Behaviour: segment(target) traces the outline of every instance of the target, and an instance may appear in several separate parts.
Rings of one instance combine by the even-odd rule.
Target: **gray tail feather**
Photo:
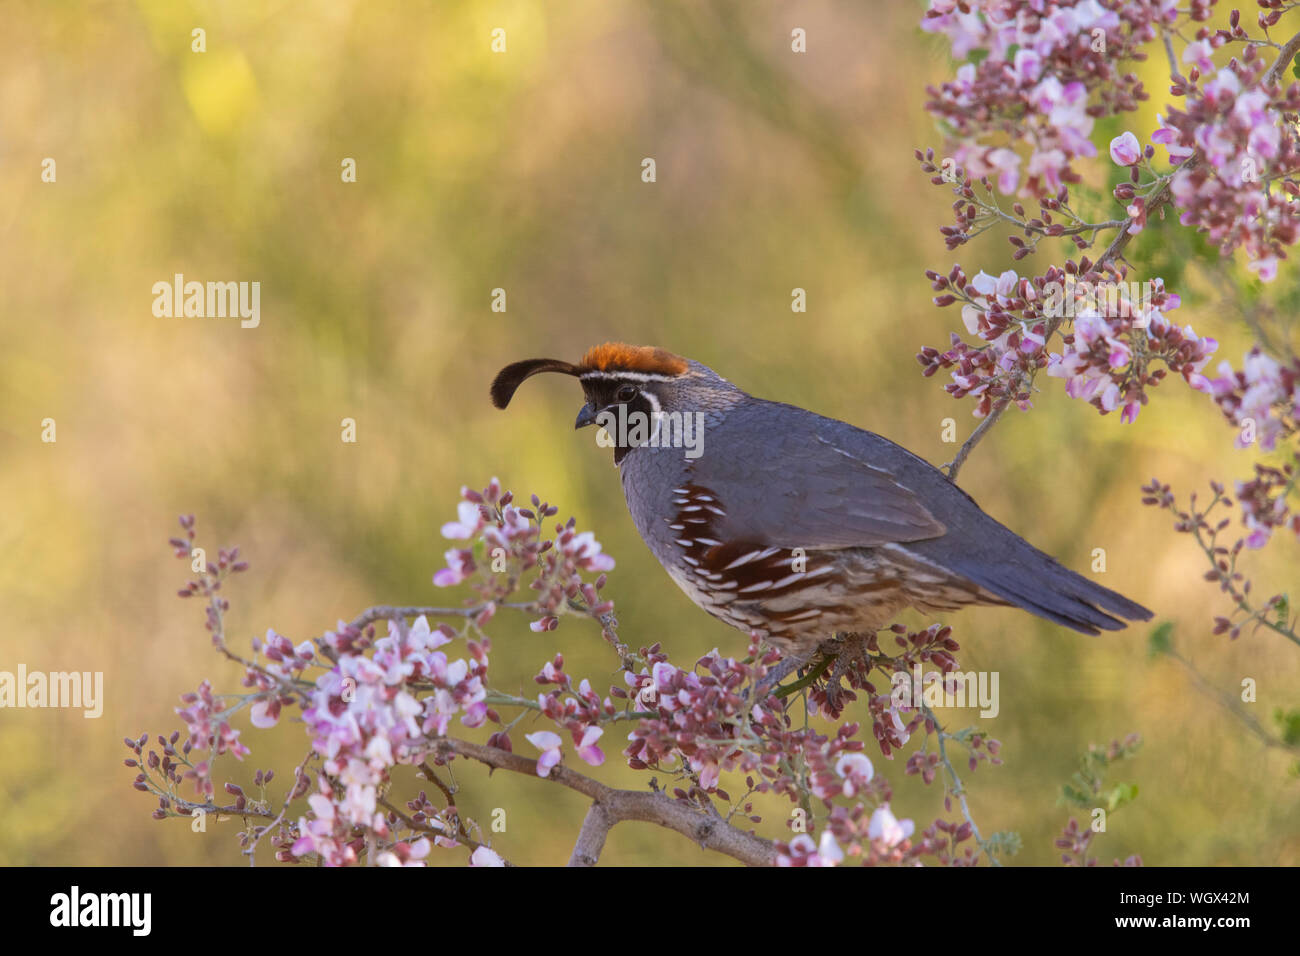
[[[1150,620],[1154,614],[1145,607],[1066,568],[1004,527],[998,526],[1003,535],[996,535],[996,544],[984,553],[965,556],[937,553],[929,557],[1001,598],[1032,613],[1080,632],[1095,635],[1102,630],[1119,630],[1125,628],[1130,620]],[[907,547],[914,549],[930,542],[915,542]]]

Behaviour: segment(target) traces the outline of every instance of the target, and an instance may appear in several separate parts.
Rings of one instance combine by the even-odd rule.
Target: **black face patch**
[[[600,378],[583,382],[584,392],[589,404],[595,409],[597,427],[604,428],[613,444],[615,464],[619,463],[630,449],[648,442],[656,427],[655,413],[658,409],[655,401],[646,395],[649,383]]]

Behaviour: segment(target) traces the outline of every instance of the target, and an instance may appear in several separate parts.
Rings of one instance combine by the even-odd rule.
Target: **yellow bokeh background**
[[[713,647],[739,655],[746,638],[693,608],[636,538],[608,452],[571,427],[580,393],[567,379],[531,380],[505,415],[489,407],[487,385],[500,365],[536,355],[570,358],[609,338],[658,345],[703,361],[745,389],[876,430],[938,464],[952,457],[941,423],[951,415],[963,438],[977,422],[914,362],[921,345],[945,345],[958,313],[932,307],[924,268],[1003,271],[1010,249],[995,232],[952,254],[938,237],[952,197],[919,173],[912,147],[942,144],[924,109],[925,87],[951,72],[943,44],[917,30],[917,3],[638,3],[622,0],[462,2],[18,2],[7,4],[0,44],[0,501],[0,669],[103,671],[107,701],[99,719],[64,710],[0,710],[0,864],[240,864],[234,821],[211,822],[206,833],[149,818],[155,801],[131,789],[122,736],[175,729],[178,697],[208,676],[219,690],[238,690],[238,671],[211,652],[199,607],[173,596],[189,575],[165,545],[179,513],[194,512],[207,548],[238,544],[253,569],[231,588],[230,634],[237,645],[270,627],[302,641],[373,604],[454,602],[431,585],[461,484],[481,487],[494,474],[520,496],[536,491],[594,530],[619,563],[608,584],[628,643],[662,643],[682,665]],[[1172,661],[1147,655],[1148,625],[1089,639],[1007,608],[951,615],[963,667],[1000,672],[1001,714],[980,727],[1002,741],[1005,766],[964,774],[980,827],[1021,833],[1020,863],[1054,863],[1053,839],[1071,813],[1055,801],[1084,747],[1138,731],[1146,747],[1114,777],[1141,788],[1096,844],[1103,863],[1134,852],[1163,865],[1300,863],[1295,756],[1264,747]],[[1220,693],[1235,696],[1246,677],[1258,682],[1257,719],[1297,704],[1300,655],[1274,633],[1212,637],[1208,621],[1227,609],[1192,542],[1140,501],[1139,486],[1155,474],[1185,492],[1248,474],[1258,452],[1238,450],[1212,403],[1174,380],[1159,387],[1133,427],[1097,414],[1044,376],[1032,414],[1009,413],[967,463],[960,482],[990,513],[1079,571],[1104,547],[1107,583],[1175,622],[1174,643]],[[499,806],[510,822],[494,843],[514,863],[563,863],[582,819],[584,800],[544,782],[458,765],[464,811],[486,823]],[[599,688],[617,679],[615,661],[594,630],[574,619],[540,636],[504,613],[492,624],[494,687],[533,695],[532,675],[555,653]],[[195,281],[260,281],[262,322],[154,317],[152,286],[179,273]],[[640,823],[615,828],[602,861],[613,864],[720,864],[686,840]],[[1221,356],[1237,363],[1250,338],[1189,265],[1179,319],[1222,341]],[[285,722],[273,732],[240,725],[253,756],[217,774],[249,785],[255,767],[275,767],[284,783],[307,745],[300,726]],[[924,825],[942,813],[942,793],[873,755],[895,786],[894,811]],[[1300,548],[1281,537],[1247,565],[1263,595],[1295,585]],[[1098,142],[1131,127],[1146,142],[1163,99],[1159,61],[1142,66],[1153,99],[1135,116],[1098,125]],[[1169,266],[1177,225],[1170,221],[1136,238],[1134,265]],[[601,780],[644,787],[618,756],[620,730],[609,731]],[[760,834],[783,837],[786,806],[770,801]],[[1018,269],[1040,272],[1067,253],[1046,246]],[[807,30],[808,53],[790,52],[792,28]],[[790,312],[794,287],[807,290],[807,314]],[[357,443],[340,441],[342,419],[357,421]],[[641,182],[642,158],[656,159],[657,182]],[[464,851],[437,851],[436,863],[463,864]],[[506,289],[507,312],[491,311],[493,289]],[[41,182],[44,159],[56,160],[57,182]],[[56,420],[57,442],[41,442],[44,419]],[[495,28],[505,29],[506,52],[490,50]],[[341,178],[345,158],[356,160],[356,183]],[[1102,154],[1095,182],[1116,174]]]

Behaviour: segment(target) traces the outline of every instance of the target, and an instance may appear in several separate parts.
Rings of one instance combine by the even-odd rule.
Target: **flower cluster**
[[[953,382],[944,388],[955,397],[977,396],[976,417],[987,416],[995,403],[1008,399],[1024,410],[1031,406],[1030,384],[1038,369],[1066,380],[1066,394],[1090,402],[1103,414],[1122,407],[1122,421],[1132,422],[1147,399],[1146,389],[1159,383],[1171,370],[1198,388],[1204,382],[1198,375],[1218,345],[1213,339],[1199,338],[1189,325],[1179,329],[1164,314],[1179,305],[1179,296],[1167,291],[1159,278],[1143,284],[1125,281],[1125,273],[1098,269],[1086,256],[1079,263],[1068,259],[1063,269],[1052,265],[1044,275],[1025,279],[1009,269],[996,278],[981,272],[969,279],[958,264],[946,275],[928,271],[938,306],[962,302],[962,324],[984,344],[971,345],[953,333],[948,351],[926,346],[917,356],[926,376],[948,368]],[[1062,352],[1048,352],[1047,343],[1069,319],[1074,327],[1061,331]]]
[[[1265,65],[1256,45],[1248,45],[1240,59],[1235,58],[1200,85],[1200,70],[1213,68],[1207,57],[1212,40],[1200,40],[1188,46],[1184,56],[1193,60],[1188,79],[1173,91],[1186,97],[1185,109],[1170,107],[1154,139],[1166,145],[1172,161],[1183,163],[1172,178],[1172,197],[1181,211],[1180,222],[1205,232],[1225,255],[1242,246],[1250,259],[1250,268],[1266,281],[1276,277],[1279,259],[1286,258],[1285,248],[1300,238],[1300,188],[1300,142],[1295,125],[1300,116],[1300,84],[1292,83],[1285,90],[1276,82],[1267,82]],[[1194,150],[1199,152],[1200,162],[1182,162]]]
[[[1131,423],[1148,400],[1148,390],[1171,372],[1215,398],[1229,419],[1244,427],[1238,444],[1259,440],[1266,450],[1295,428],[1294,371],[1257,356],[1245,371],[1208,377],[1203,370],[1218,344],[1165,317],[1180,301],[1158,278],[1135,289],[1121,250],[1167,204],[1180,209],[1180,221],[1203,232],[1226,254],[1243,247],[1252,270],[1265,280],[1274,279],[1287,248],[1300,238],[1300,83],[1281,83],[1295,48],[1248,36],[1235,9],[1225,30],[1201,26],[1178,54],[1170,42],[1182,17],[1198,24],[1208,20],[1212,1],[1180,6],[1167,0],[1128,4],[1042,0],[932,0],[921,26],[947,37],[959,66],[956,78],[931,91],[930,111],[940,119],[952,144],[942,160],[931,149],[915,155],[934,183],[953,187],[955,223],[940,229],[948,248],[954,249],[990,227],[1012,225],[1016,261],[1033,253],[1042,239],[1063,238],[1086,250],[1105,231],[1121,229],[1098,259],[1051,267],[1039,278],[1024,279],[1011,270],[967,280],[960,265],[946,275],[927,271],[939,306],[960,302],[966,331],[982,341],[969,342],[952,332],[948,349],[925,347],[918,356],[926,374],[950,370],[949,394],[975,397],[977,418],[1012,403],[1029,409],[1037,371],[1065,380],[1066,393]],[[1089,223],[1071,207],[1069,183],[1080,181],[1072,161],[1094,155],[1093,120],[1131,109],[1144,95],[1134,77],[1119,74],[1123,61],[1144,58],[1140,46],[1164,35],[1170,58],[1173,95],[1182,101],[1165,110],[1147,146],[1130,130],[1110,140],[1110,158],[1130,175],[1113,189],[1126,218]],[[1018,201],[1007,212],[993,193],[1032,195],[1041,211],[1031,218]],[[1212,60],[1216,50],[1240,42],[1245,50],[1221,69]],[[1269,3],[1258,19],[1264,31],[1277,22],[1286,5]],[[1161,175],[1152,166],[1158,143],[1175,168]],[[1271,46],[1282,52],[1270,68],[1263,51]],[[1028,178],[1022,175],[1023,146],[1028,148]],[[1058,333],[1064,348],[1050,351]]]
[[[570,677],[564,670],[563,656],[558,653],[534,679],[541,685],[556,684],[560,690],[538,694],[538,705],[541,713],[570,733],[574,749],[580,758],[589,765],[598,766],[604,763],[605,755],[598,742],[604,733],[601,723],[615,717],[616,708],[610,696],[602,698],[594,691],[586,678],[582,678],[575,689]],[[542,731],[525,738],[542,752],[537,769],[539,776],[547,776],[550,767],[559,762],[562,739],[552,732]],[[509,749],[508,738],[503,743]]]
[[[273,630],[252,641],[253,657],[243,658],[225,646],[224,617],[229,605],[219,591],[226,576],[247,569],[235,549],[220,552],[217,562],[193,565],[198,575],[179,593],[207,598],[207,621],[218,649],[242,666],[245,694],[216,695],[207,680],[176,709],[189,730],[182,744],[180,731],[158,741],[164,752],[144,751],[147,735],[127,742],[133,753],[127,764],[139,770],[134,787],[159,795],[158,818],[205,809],[251,814],[274,822],[245,832],[246,853],[273,827],[278,827],[276,859],[290,863],[314,855],[329,865],[347,865],[368,858],[386,865],[420,865],[432,846],[474,845],[472,865],[501,865],[501,856],[471,838],[452,801],[436,808],[423,793],[406,816],[383,800],[395,767],[420,764],[426,777],[452,756],[439,750],[454,721],[471,730],[502,719],[488,703],[488,639],[480,630],[503,600],[521,588],[527,571],[534,599],[509,605],[534,614],[533,630],[552,628],[557,614],[573,610],[599,620],[608,635],[612,627],[612,605],[597,595],[613,562],[590,533],[576,533],[573,520],[556,526],[554,538],[543,539],[542,524],[558,510],[534,498],[534,510],[514,508],[495,480],[482,493],[463,490],[458,519],[442,529],[447,536],[469,541],[471,547],[451,553],[437,583],[445,585],[470,578],[479,598],[462,611],[430,609],[463,619],[460,632],[413,609],[379,608],[299,645]],[[275,727],[285,706],[300,706],[315,758],[322,760],[306,812],[295,825],[272,813],[264,800],[252,802],[231,782],[224,789],[237,798],[231,807],[213,806],[212,760],[227,753],[241,759],[250,752],[231,722],[232,715],[246,707],[254,728]],[[585,680],[572,687],[558,656],[544,667],[538,681],[559,684],[563,693],[540,694],[538,709],[562,728],[573,730],[577,755],[593,765],[603,762],[600,722],[616,712],[612,700],[598,698]],[[559,737],[546,730],[528,736],[544,753],[536,769],[543,777],[561,758]],[[196,554],[193,517],[181,520],[186,536],[169,542],[179,558]],[[308,796],[313,779],[301,766],[286,802]],[[176,790],[186,780],[193,781],[203,803],[183,799]],[[510,736],[504,729],[490,736],[489,746],[510,751]],[[447,645],[464,638],[464,656],[449,655]],[[264,788],[272,774],[257,772],[257,785]],[[386,621],[387,635],[376,637],[376,621]],[[313,680],[305,675],[315,667],[321,671]]]
[[[956,667],[957,645],[947,627],[893,628],[894,649],[883,651],[874,635],[845,638],[839,654],[785,685],[792,664],[753,635],[744,658],[725,657],[715,649],[687,669],[673,665],[659,643],[633,651],[616,640],[610,606],[582,574],[602,574],[612,564],[594,539],[565,522],[546,540],[539,529],[556,510],[535,500],[533,511],[512,508],[510,495],[494,483],[481,493],[463,493],[459,519],[443,531],[467,544],[453,562],[476,596],[460,608],[371,608],[357,618],[298,645],[273,629],[253,641],[251,659],[226,647],[223,613],[209,613],[214,642],[225,657],[241,665],[248,693],[220,695],[205,681],[179,711],[190,731],[157,738],[162,752],[144,750],[149,736],[127,740],[136,788],[158,796],[157,819],[210,811],[245,819],[240,842],[250,858],[265,837],[281,862],[318,861],[327,865],[423,866],[435,848],[468,847],[472,866],[506,865],[477,825],[456,806],[456,782],[444,783],[440,769],[459,758],[551,778],[585,792],[592,782],[575,769],[556,770],[570,756],[593,768],[605,764],[610,728],[625,723],[627,766],[667,776],[674,783],[656,796],[666,808],[734,829],[732,818],[757,824],[756,794],[790,801],[789,841],[758,842],[755,858],[787,865],[970,863],[1002,851],[994,839],[981,841],[965,807],[957,819],[938,818],[924,830],[894,814],[890,784],[868,758],[863,724],[849,720],[824,733],[805,718],[815,714],[834,722],[861,691],[879,754],[889,760],[917,734],[926,738],[906,762],[905,772],[930,784],[945,772],[945,810],[952,815],[961,784],[943,746],[964,747],[972,770],[982,761],[997,762],[997,743],[972,729],[946,733],[924,702],[897,703],[891,693],[894,674],[923,663],[948,676]],[[480,628],[497,606],[535,616],[542,610],[582,614],[598,622],[622,663],[622,684],[600,695],[587,679],[569,675],[561,653],[546,661],[533,678],[542,690],[531,700],[488,688],[489,640]],[[248,753],[230,717],[245,708],[257,729],[276,726],[286,707],[299,707],[311,748],[278,808],[266,792],[273,773],[257,771],[253,794],[227,781],[232,804],[217,805],[210,761],[198,756]],[[226,567],[207,567],[187,593],[207,595],[210,609],[228,607],[215,586],[234,562],[224,551]],[[402,768],[415,768],[431,789],[397,804]],[[543,723],[523,735],[537,757],[518,757],[510,734],[525,715]],[[202,803],[180,797],[178,786],[187,779],[197,781]],[[744,780],[744,791],[734,800],[724,787],[724,773]],[[535,601],[506,600],[531,584]],[[486,745],[457,734],[459,728],[481,731]],[[887,685],[878,691],[870,676],[878,669]],[[518,711],[508,725],[496,707]],[[490,578],[494,573],[512,581],[508,588]]]
[[[781,707],[776,700],[752,701],[745,694],[745,684],[761,679],[767,671],[755,640],[746,659],[724,658],[714,650],[697,662],[696,669],[684,670],[670,664],[658,643],[641,655],[648,664],[638,673],[624,671],[624,680],[634,692],[637,709],[655,714],[641,719],[631,733],[625,753],[632,768],[664,767],[679,761],[690,769],[701,791],[715,791],[722,770],[761,771],[774,780],[779,776],[779,753],[762,756],[754,746],[771,734],[781,735],[785,729]],[[633,695],[616,688],[622,695]]]
[[[231,727],[228,711],[218,705],[209,681],[205,680],[199,686],[197,692],[184,694],[181,699],[186,706],[175,710],[185,723],[188,733],[184,748],[186,754],[195,749],[209,751],[209,757],[194,763],[183,774],[184,778],[193,780],[197,791],[205,797],[211,798],[215,790],[211,775],[211,759],[228,752],[240,760],[251,752],[240,740],[240,731]]]
[[[891,788],[866,755],[857,722],[844,723],[828,736],[810,728],[794,728],[780,697],[755,697],[776,658],[763,655],[755,640],[746,659],[723,658],[713,650],[688,671],[670,665],[656,646],[642,651],[650,664],[639,673],[624,674],[639,709],[649,710],[629,735],[628,764],[635,769],[650,768],[691,778],[690,789],[675,788],[677,800],[702,804],[709,795],[732,799],[718,784],[722,772],[744,773],[748,791],[739,811],[752,815],[748,793],[782,794],[797,806],[810,796],[825,806],[822,831],[817,839],[802,829],[804,811],[796,808],[787,824],[797,835],[776,845],[778,866],[826,866],[849,860],[870,865],[916,863],[927,856],[944,863],[974,863],[978,850],[959,851],[957,844],[972,838],[973,828],[965,821],[936,820],[916,841],[913,821],[896,819],[890,808]],[[817,677],[809,686],[809,706],[828,718],[837,715],[854,693],[839,688],[841,680],[866,693],[876,741],[886,759],[906,743],[911,732],[924,725],[927,734],[940,732],[933,721],[916,712],[910,724],[904,723],[899,712],[916,709],[895,706],[889,693],[877,693],[868,675],[877,666],[887,674],[924,661],[947,671],[957,665],[950,652],[958,649],[947,628],[935,627],[912,633],[902,626],[893,629],[900,656],[882,655],[873,635],[847,643],[832,674]],[[977,733],[960,738],[971,754],[971,770],[982,760],[997,761],[998,744]],[[905,772],[932,783],[939,760],[937,754],[918,752],[909,758]]]
[[[846,858],[846,852],[842,845],[847,843],[849,855],[859,857],[866,865],[897,864],[919,864],[919,858],[929,849],[925,843],[913,845],[910,840],[916,828],[911,819],[897,820],[887,804],[880,805],[868,815],[860,804],[851,811],[838,806],[834,809],[818,841],[806,834],[801,834],[782,847],[778,854],[777,865],[783,867],[836,866]]]
[[[1279,362],[1256,347],[1246,355],[1241,369],[1235,372],[1227,361],[1222,362],[1214,379],[1202,378],[1198,380],[1198,387],[1210,394],[1228,421],[1238,428],[1237,447],[1245,448],[1257,442],[1263,450],[1272,451],[1280,438],[1287,438],[1300,430],[1300,359],[1291,358],[1285,363]]]
[[[1092,867],[1098,865],[1098,860],[1088,855],[1097,831],[1090,827],[1080,828],[1076,819],[1071,816],[1061,834],[1054,842],[1054,846],[1061,851],[1061,861],[1065,866]],[[1113,867],[1142,867],[1142,858],[1134,853],[1122,861],[1117,859],[1112,862]]]
[[[934,289],[942,293],[933,300],[941,307],[962,301],[962,320],[968,332],[984,342],[980,345],[970,345],[954,332],[947,352],[927,346],[917,356],[927,377],[947,368],[953,381],[944,387],[955,399],[970,396],[978,398],[974,414],[980,418],[988,414],[996,401],[1011,400],[1024,410],[1031,406],[1028,384],[1034,372],[1047,364],[1046,343],[1048,319],[1042,311],[1043,287],[1049,281],[1063,281],[1064,275],[1055,269],[1040,279],[1023,279],[1010,269],[995,278],[982,272],[969,279],[959,264],[946,275],[928,271]]]
[[[293,683],[298,680],[306,668],[316,663],[314,647],[311,642],[303,642],[296,646],[285,637],[268,628],[265,640],[253,639],[254,654],[262,654],[266,659],[265,663],[255,663],[246,668],[243,685],[257,688],[262,694],[250,707],[250,722],[256,727],[265,729],[277,724],[282,706],[295,704],[296,698],[292,691]]]
[[[1268,627],[1300,644],[1294,621],[1288,621],[1290,602],[1285,594],[1276,594],[1261,602],[1252,595],[1252,581],[1237,567],[1244,550],[1263,547],[1277,528],[1289,528],[1300,536],[1300,512],[1294,511],[1292,499],[1300,481],[1300,453],[1279,469],[1256,463],[1254,479],[1237,484],[1243,534],[1229,545],[1232,519],[1209,520],[1209,515],[1220,506],[1231,508],[1233,503],[1219,482],[1210,482],[1213,496],[1205,506],[1198,507],[1195,493],[1186,511],[1180,508],[1169,486],[1154,479],[1142,487],[1143,503],[1170,511],[1174,517],[1174,531],[1191,535],[1211,565],[1204,576],[1229,597],[1232,605],[1231,617],[1215,617],[1214,634],[1228,633],[1234,641],[1248,628]]]
[[[701,799],[707,792],[731,799],[718,785],[722,771],[745,773],[750,792],[783,794],[796,803],[804,791],[823,800],[829,809],[835,796],[865,796],[888,800],[888,784],[874,776],[870,762],[863,754],[858,723],[844,723],[830,736],[809,728],[794,729],[781,699],[772,695],[758,700],[754,690],[762,685],[774,660],[771,652],[764,656],[755,640],[746,659],[722,658],[715,649],[700,659],[692,671],[672,666],[657,646],[645,651],[649,666],[638,673],[625,672],[625,678],[643,715],[628,737],[630,743],[624,752],[631,768],[681,772],[692,779],[691,789],[675,791],[680,800]]]
[[[1178,0],[1141,3],[1108,4],[1087,0],[931,0],[921,29],[948,37],[954,60],[963,61],[954,79],[930,88],[927,109],[944,123],[956,140],[952,158],[976,177],[994,178],[1004,194],[1020,191],[1040,198],[1056,195],[1065,183],[1079,181],[1071,163],[1077,158],[1097,155],[1090,138],[1096,118],[1134,109],[1147,96],[1135,74],[1121,71],[1123,63],[1147,58],[1141,47],[1179,18]],[[1031,151],[1022,175],[1020,155],[1002,139],[1025,142]],[[1204,19],[1211,3],[1197,0],[1191,4],[1191,18]]]
[[[613,606],[597,597],[605,582],[604,574],[615,566],[591,532],[576,532],[574,519],[557,526],[555,539],[542,540],[543,521],[558,510],[532,496],[533,509],[515,507],[512,493],[503,492],[496,478],[481,493],[464,487],[456,521],[445,524],[441,532],[447,539],[476,542],[481,555],[476,559],[474,548],[455,548],[446,553],[447,567],[434,574],[433,583],[444,588],[470,580],[485,604],[479,625],[490,619],[500,601],[517,589],[522,575],[536,568],[536,575],[528,586],[539,594],[533,601],[542,615],[531,625],[534,631],[554,630],[567,603],[581,596],[596,617],[608,613]],[[582,577],[582,573],[596,573],[601,576],[589,584]]]
[[[1243,523],[1249,533],[1246,539],[1247,547],[1258,549],[1267,543],[1275,529],[1289,529],[1300,537],[1300,510],[1293,511],[1291,498],[1300,477],[1300,456],[1296,456],[1292,462],[1285,463],[1280,468],[1258,463],[1254,465],[1254,476],[1249,480],[1236,482],[1236,492]]]
[[[377,807],[377,796],[395,765],[420,763],[432,748],[432,739],[445,735],[451,718],[459,714],[465,727],[480,727],[487,719],[486,695],[487,647],[471,643],[470,658],[451,661],[440,648],[450,643],[455,633],[443,625],[433,630],[422,615],[412,624],[389,620],[389,635],[375,642],[373,656],[340,654],[336,665],[317,680],[316,688],[303,712],[315,752],[324,758],[320,790],[311,800],[313,818],[300,821],[301,837],[292,850],[297,857],[313,851],[330,863],[351,862],[347,842],[340,842],[340,833],[351,835],[358,827],[382,838],[388,835],[388,823]],[[432,691],[421,699],[414,696],[419,689]]]
[[[1156,279],[1146,293],[1134,297],[1125,283],[1101,286],[1102,296],[1094,286],[1082,294],[1074,293],[1075,315],[1073,329],[1062,334],[1063,352],[1050,354],[1047,375],[1066,379],[1066,394],[1089,402],[1104,415],[1121,407],[1121,423],[1132,423],[1147,400],[1146,388],[1155,386],[1170,372],[1180,375],[1195,388],[1201,381],[1200,373],[1217,348],[1217,340],[1199,337],[1189,325],[1181,328],[1167,320],[1164,313],[1178,306],[1180,297],[1165,290],[1162,280]],[[1153,367],[1157,361],[1164,367]]]

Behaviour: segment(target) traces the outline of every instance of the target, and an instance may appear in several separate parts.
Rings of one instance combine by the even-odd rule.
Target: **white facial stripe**
[[[649,442],[653,445],[657,443],[657,437],[662,426],[663,418],[660,403],[657,398],[652,392],[646,391],[640,393],[652,406],[652,412],[651,417],[653,424],[653,429]]]
[[[578,377],[583,380],[592,378],[637,381],[642,382],[651,381],[657,381],[666,382],[671,381],[676,377],[655,373],[624,371],[613,371],[592,370],[581,373]]]

